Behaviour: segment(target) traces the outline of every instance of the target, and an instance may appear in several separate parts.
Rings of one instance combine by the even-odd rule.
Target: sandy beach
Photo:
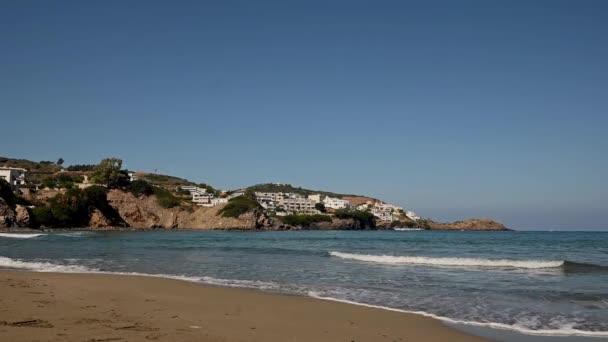
[[[431,318],[303,297],[278,295],[243,289],[209,287],[177,280],[135,276],[84,274],[39,273],[3,270],[0,274],[0,341],[191,341],[392,341],[484,341],[483,339],[454,330]]]

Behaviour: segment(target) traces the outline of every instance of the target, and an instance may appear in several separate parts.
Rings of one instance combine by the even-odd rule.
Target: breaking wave
[[[107,274],[124,275],[141,276],[163,278],[193,282],[225,287],[252,288],[264,290],[277,290],[281,289],[281,285],[277,283],[253,280],[227,279],[217,278],[206,276],[194,276],[161,274],[153,274],[134,272],[115,272],[103,271],[95,268],[91,268],[79,265],[65,265],[46,262],[30,261],[26,261],[0,256],[0,267],[19,269],[41,272],[70,273],[86,273]]]
[[[0,237],[9,238],[27,239],[31,238],[35,238],[37,237],[47,235],[45,234],[40,234],[36,233],[32,234],[14,233],[0,233]]]
[[[517,268],[534,269],[553,268],[562,267],[565,261],[537,260],[520,260],[498,259],[464,258],[460,258],[409,256],[373,255],[364,254],[344,253],[330,250],[329,255],[340,258],[367,262],[386,264],[410,264],[419,265],[442,266],[455,266],[500,267]]]
[[[47,262],[33,261],[27,261],[0,256],[0,267],[16,268],[40,272],[75,273],[84,273],[107,274],[150,277],[171,279],[211,285],[225,287],[248,288],[273,291],[282,291],[286,286],[278,283],[252,280],[224,279],[204,276],[195,276],[160,274],[152,274],[133,272],[110,272],[78,265],[64,265]],[[314,291],[297,291],[298,293],[307,295],[314,298],[380,309],[397,312],[416,314],[434,318],[448,323],[487,327],[491,328],[515,331],[527,334],[553,336],[575,336],[608,337],[608,331],[590,331],[573,328],[571,324],[566,324],[558,329],[532,329],[516,324],[511,325],[502,323],[469,321],[461,320],[440,316],[424,311],[412,311],[364,303],[325,296]],[[344,254],[351,255],[347,253],[331,252],[335,256]]]
[[[469,321],[454,319],[437,315],[423,311],[411,311],[388,307],[358,302],[330,297],[323,296],[315,292],[309,292],[308,295],[314,298],[331,301],[344,303],[361,306],[403,313],[416,314],[429,317],[449,323],[492,328],[497,329],[514,331],[530,335],[553,336],[576,336],[599,337],[608,337],[608,331],[590,331],[573,328],[571,324],[565,324],[561,327],[557,329],[532,329],[516,324],[511,325],[502,323]]]

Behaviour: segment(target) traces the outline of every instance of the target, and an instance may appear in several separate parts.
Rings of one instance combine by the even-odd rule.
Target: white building
[[[338,198],[334,198],[332,197],[326,196],[323,202],[325,206],[325,207],[335,209],[345,209],[351,206],[349,201]]]
[[[260,205],[266,209],[271,210],[282,209],[287,212],[304,213],[319,213],[319,211],[315,209],[315,201],[299,194],[293,193],[269,192],[271,193],[261,192],[256,192],[255,194],[256,198]]]
[[[139,179],[136,173],[134,172],[128,172],[128,174],[130,182],[131,182],[135,181]]]
[[[20,168],[4,167],[0,167],[0,177],[12,185],[17,186],[26,185],[25,176],[27,170]]]
[[[414,211],[407,211],[406,214],[407,217],[415,221],[422,219],[418,216],[417,215]]]
[[[376,206],[372,207],[371,212],[374,216],[383,221],[393,221],[393,211],[391,208],[380,206]]]
[[[206,189],[194,186],[181,186],[181,189],[189,191],[192,196],[192,201],[198,205],[205,206],[211,206],[212,200],[215,196],[206,192]]]
[[[319,203],[323,200],[321,199],[322,195],[320,194],[314,194],[312,195],[308,195],[308,199],[309,199],[315,202],[315,203]]]

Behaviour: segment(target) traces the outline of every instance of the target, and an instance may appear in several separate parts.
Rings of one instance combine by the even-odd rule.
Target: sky
[[[420,215],[441,221],[489,216],[517,229],[608,230],[608,1],[261,1],[0,1],[0,156],[40,160],[64,158],[67,164],[96,163],[104,157],[120,157],[128,169],[171,174],[227,190],[264,182],[282,182],[314,189],[370,195],[414,210]]]

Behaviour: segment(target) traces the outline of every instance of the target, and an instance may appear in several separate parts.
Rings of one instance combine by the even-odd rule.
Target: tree
[[[92,179],[96,183],[105,185],[109,188],[117,188],[126,187],[129,183],[128,172],[121,170],[122,166],[122,160],[117,158],[106,158],[101,161],[99,165],[95,168]]]
[[[64,161],[64,160],[63,158],[59,158],[56,163],[56,164],[60,166],[63,165]]]
[[[323,213],[327,212],[326,211],[326,208],[324,204],[320,202],[315,204],[315,209]]]
[[[10,206],[14,206],[16,202],[16,196],[15,196],[11,185],[2,178],[0,178],[0,198],[3,198],[6,203]]]

